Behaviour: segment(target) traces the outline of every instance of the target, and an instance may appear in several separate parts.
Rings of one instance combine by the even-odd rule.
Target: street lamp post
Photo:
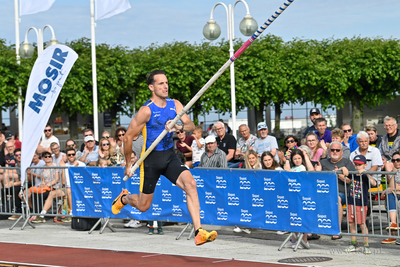
[[[246,9],[246,14],[242,21],[241,21],[239,25],[239,29],[244,36],[250,36],[259,28],[257,23],[250,14],[248,4],[243,0],[237,0],[232,7],[230,3],[228,8],[224,3],[220,2],[214,5],[211,11],[210,19],[204,27],[203,32],[204,37],[211,41],[215,40],[220,36],[221,32],[220,26],[214,21],[213,16],[214,11],[217,6],[221,5],[225,8],[227,16],[227,36],[229,41],[230,47],[229,52],[231,58],[234,54],[233,41],[235,39],[234,32],[234,9],[237,3],[241,2],[245,5]],[[234,63],[230,64],[231,88],[231,101],[232,123],[232,131],[236,139],[236,110],[235,87],[235,82]]]

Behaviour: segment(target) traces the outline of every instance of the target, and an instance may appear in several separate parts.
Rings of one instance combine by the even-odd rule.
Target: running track
[[[86,267],[95,266],[99,267],[104,266],[142,266],[146,267],[155,266],[161,266],[165,267],[174,266],[199,266],[203,267],[208,266],[227,266],[231,267],[236,266],[262,266],[260,267],[289,266],[282,264],[245,261],[210,258],[184,256],[123,251],[63,247],[59,247],[40,245],[20,244],[0,242],[0,266],[8,266],[1,263],[14,264],[10,266],[46,265],[47,266],[84,266]],[[289,265],[292,266],[300,266],[298,265]]]

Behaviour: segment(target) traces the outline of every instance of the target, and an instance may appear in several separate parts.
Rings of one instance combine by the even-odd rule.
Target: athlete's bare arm
[[[139,135],[140,131],[142,131],[143,128],[150,119],[151,115],[151,111],[149,107],[145,106],[142,106],[135,117],[132,119],[126,132],[124,138],[124,144],[125,160],[126,164],[125,169],[125,175],[131,176],[130,175],[130,171],[131,167],[130,160],[131,162],[132,145],[132,141],[135,136]]]

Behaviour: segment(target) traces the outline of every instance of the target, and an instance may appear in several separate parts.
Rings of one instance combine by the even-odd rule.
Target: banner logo
[[[239,197],[236,197],[234,193],[228,193],[228,205],[238,206],[239,204]]]
[[[111,199],[112,197],[112,192],[113,191],[109,190],[109,188],[102,188],[102,199]]]
[[[90,187],[84,187],[84,198],[93,198],[93,192]]]
[[[303,206],[303,210],[315,210],[316,208],[316,202],[311,200],[311,197],[302,197],[303,203],[302,201]]]
[[[226,212],[225,213],[224,208],[217,208],[217,220],[221,220],[226,221],[228,218],[228,212]]]
[[[131,209],[130,214],[137,215],[139,215],[143,213],[137,209],[133,207],[132,206],[132,211]]]
[[[252,214],[248,212],[250,211],[246,210],[241,210],[241,216],[240,221],[243,222],[251,222],[252,218]]]
[[[269,190],[274,191],[275,189],[275,183],[271,181],[271,178],[264,178],[264,190]]]
[[[281,196],[277,195],[277,207],[279,208],[283,208],[287,209],[289,207],[288,202],[288,200],[285,200],[284,196]]]
[[[302,221],[301,217],[298,216],[297,213],[294,213],[290,212],[290,225],[293,226],[302,226]]]
[[[76,201],[76,211],[79,212],[85,212],[85,204],[81,201]]]
[[[182,190],[183,194],[183,202],[186,203],[187,201],[186,202],[187,197],[186,192]]]
[[[322,215],[318,214],[317,216],[318,218],[318,227],[321,228],[330,228],[332,227],[331,220],[327,218],[327,216],[326,215]]]
[[[204,210],[200,210],[200,218],[203,219],[204,219],[205,214]]]
[[[157,182],[156,186],[161,186],[161,177],[160,177]]]
[[[317,193],[329,193],[329,184],[326,183],[325,180],[318,180],[317,178]]]
[[[172,216],[175,216],[182,217],[182,209],[178,206],[180,205],[173,205],[172,214]]]
[[[171,192],[170,194],[168,190],[162,190],[162,201],[165,202],[170,202],[172,201],[172,197]]]
[[[252,206],[255,207],[264,207],[264,202],[263,198],[262,198],[258,195],[252,194]]]
[[[265,223],[270,224],[277,224],[277,216],[273,214],[273,211],[265,211]]]
[[[135,174],[131,179],[131,185],[140,185],[140,176],[138,176],[135,172]]]
[[[226,180],[219,176],[216,176],[216,188],[226,188],[227,184]]]
[[[78,184],[84,183],[83,182],[83,175],[80,173],[74,173],[74,174],[73,178],[75,183]]]
[[[198,189],[199,188],[204,187],[204,180],[200,178],[202,177],[193,175],[193,177],[196,181]]]
[[[92,178],[93,184],[101,184],[101,177],[97,174],[99,173],[92,173],[91,176],[92,174]]]
[[[121,176],[117,173],[112,173],[112,184],[121,184]]]
[[[205,195],[205,204],[216,204],[216,200],[215,196],[212,195],[212,192],[207,192],[206,190]]]
[[[152,204],[152,215],[157,216],[161,215],[162,209],[158,204]]]
[[[288,182],[289,192],[300,192],[301,190],[301,184],[299,183],[297,183],[297,179],[288,179]]]
[[[243,189],[246,190],[251,189],[251,182],[247,180],[247,177],[239,177],[240,181],[240,185],[239,188],[243,190]]]
[[[100,213],[102,213],[102,204],[101,206],[100,202],[96,201],[94,201],[95,208],[94,211]]]

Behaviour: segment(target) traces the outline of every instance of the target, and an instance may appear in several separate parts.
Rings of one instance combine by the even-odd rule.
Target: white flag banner
[[[96,20],[105,19],[124,12],[131,8],[131,7],[128,0],[96,0],[95,3],[95,18]]]
[[[55,1],[56,0],[20,0],[20,16],[38,13],[41,12],[48,10],[52,6]]]
[[[23,127],[23,138],[24,142],[21,153],[21,179],[22,185],[24,184],[26,168],[30,166],[35,150],[36,150],[45,127],[49,119],[56,101],[64,83],[73,65],[78,57],[77,53],[65,45],[58,44],[56,45],[51,45],[40,54],[34,65],[29,79],[27,91],[25,98],[24,118]]]

